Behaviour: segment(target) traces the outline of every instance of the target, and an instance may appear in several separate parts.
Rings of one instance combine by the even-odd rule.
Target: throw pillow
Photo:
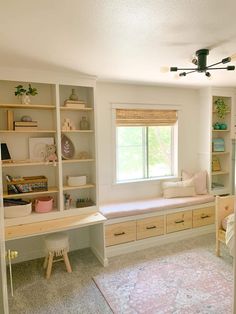
[[[195,188],[196,194],[203,195],[201,194],[206,194],[208,193],[207,188],[207,171],[201,171],[194,173],[190,173],[184,170],[182,172],[182,180],[186,180],[193,179]]]
[[[192,179],[188,180],[175,182],[164,182],[162,183],[163,195],[164,198],[168,198],[183,197],[195,196],[196,195],[194,185],[194,183]]]

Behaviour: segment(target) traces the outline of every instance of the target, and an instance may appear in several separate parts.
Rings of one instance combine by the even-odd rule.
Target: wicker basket
[[[11,180],[13,181],[7,183],[7,188],[8,194],[28,193],[33,192],[38,192],[47,191],[48,189],[48,179],[44,176],[31,176],[29,177],[23,177],[19,180]]]

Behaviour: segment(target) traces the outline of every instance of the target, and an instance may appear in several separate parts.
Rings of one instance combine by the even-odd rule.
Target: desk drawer
[[[167,215],[166,219],[167,233],[169,233],[183,230],[187,229],[192,228],[192,211],[182,211],[184,212],[180,212]]]
[[[106,246],[109,246],[137,240],[136,239],[136,221],[131,221],[127,222],[115,224],[105,226],[105,238]]]
[[[159,216],[157,217],[152,217],[144,219],[138,220],[137,223],[137,240],[160,235],[164,234],[164,216]]]
[[[197,227],[206,226],[204,225],[214,224],[215,220],[215,207],[213,206],[211,207],[210,207],[198,209],[193,210],[193,228]]]

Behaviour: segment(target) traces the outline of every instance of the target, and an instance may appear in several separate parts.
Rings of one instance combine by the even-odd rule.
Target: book
[[[14,121],[14,126],[37,126],[38,124],[38,122],[36,121]]]
[[[7,110],[7,129],[9,130],[13,130],[13,119],[14,119],[13,115],[13,111],[9,110]]]
[[[36,126],[15,126],[14,129],[16,131],[24,131],[35,130],[39,128]]]
[[[82,104],[86,103],[82,100],[74,100],[66,99],[64,102],[64,104],[69,104],[67,103],[73,104],[75,104],[84,103]]]
[[[74,101],[72,100],[66,100],[65,99],[64,104],[65,107],[76,108],[82,109],[85,108],[85,102],[81,100]]]
[[[224,139],[220,138],[216,138],[212,140],[212,151],[215,152],[224,152],[225,150],[225,144]]]

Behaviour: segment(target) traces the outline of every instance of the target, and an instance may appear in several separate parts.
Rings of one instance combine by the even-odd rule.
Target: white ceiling
[[[205,85],[236,86],[236,71],[231,72],[224,70],[212,72],[212,80],[207,79],[204,74],[196,73],[177,80],[174,73],[162,73],[159,68],[166,66],[192,67],[190,60],[196,50],[209,47],[208,65],[236,53],[236,1],[210,0],[39,0],[11,0],[7,1],[1,0],[0,11],[0,67],[10,67],[71,71],[78,71],[97,76],[100,80],[127,81],[151,84]]]

